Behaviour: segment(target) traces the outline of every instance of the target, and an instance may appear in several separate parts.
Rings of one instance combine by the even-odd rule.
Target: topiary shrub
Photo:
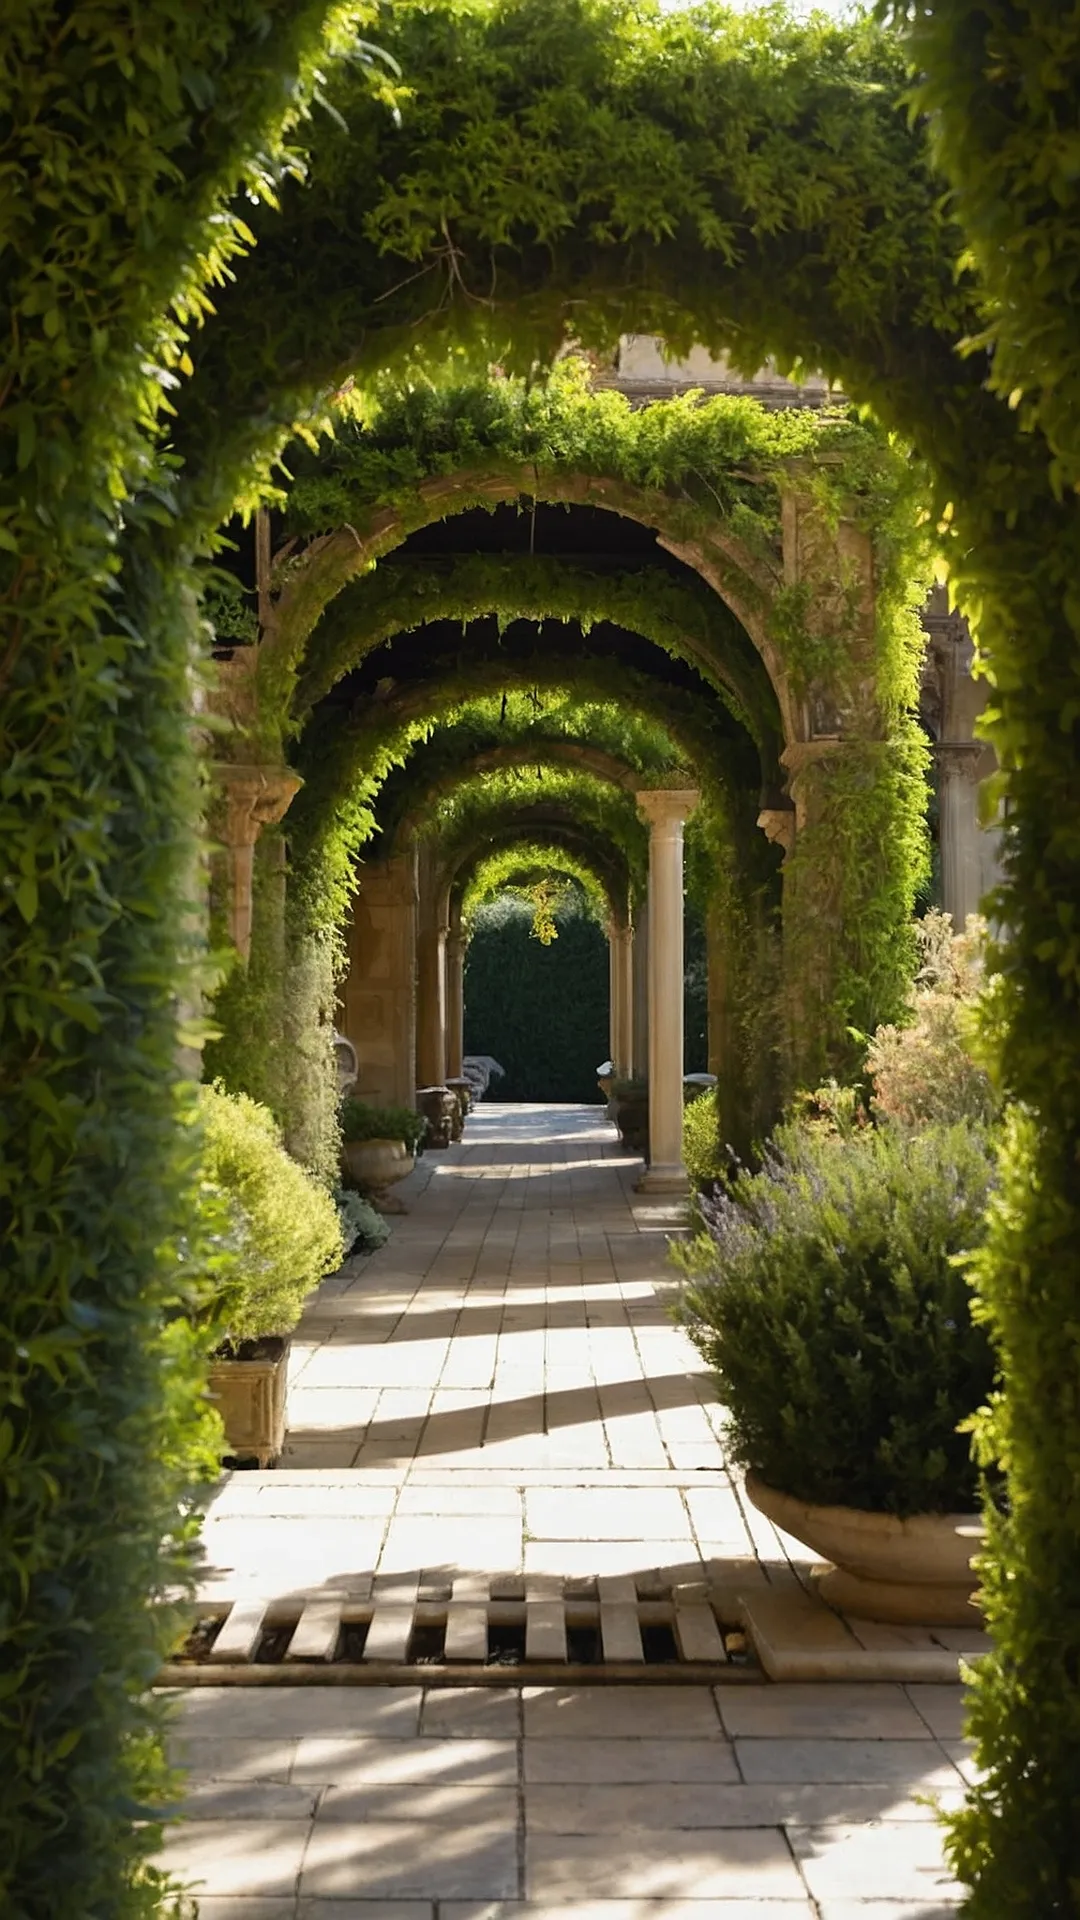
[[[298,1321],[306,1298],[325,1274],[337,1267],[343,1256],[343,1236],[338,1211],[331,1196],[286,1153],[274,1117],[246,1095],[230,1095],[217,1085],[200,1089],[204,1137],[204,1178],[221,1202],[221,1236],[232,1257],[226,1264],[209,1312],[221,1346],[233,1352],[248,1342],[288,1333]]]
[[[412,1108],[375,1106],[350,1097],[342,1103],[341,1114],[342,1139],[346,1142],[358,1142],[377,1139],[401,1140],[408,1152],[416,1154],[420,1150],[428,1127],[426,1117]]]
[[[779,1130],[758,1173],[740,1172],[727,1193],[698,1200],[708,1231],[682,1257],[690,1276],[677,1313],[712,1370],[730,1416],[731,1454],[776,1489],[806,1501],[908,1515],[973,1509],[979,1489],[967,1437],[956,1429],[985,1402],[993,1387],[994,1363],[986,1332],[971,1319],[967,1281],[955,1256],[978,1244],[993,1170],[988,1134],[976,1126],[954,1124],[910,1136],[869,1129],[841,1138],[789,1126]]]
[[[710,1191],[723,1172],[728,1157],[722,1156],[719,1132],[719,1115],[716,1089],[711,1089],[688,1102],[684,1107],[683,1124],[683,1161],[694,1188],[699,1191]]]

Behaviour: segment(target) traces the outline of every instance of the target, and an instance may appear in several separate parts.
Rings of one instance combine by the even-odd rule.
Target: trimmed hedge
[[[609,1055],[608,1019],[609,969],[607,942],[602,930],[576,897],[562,901],[553,909],[557,937],[547,946],[533,936],[534,908],[525,900],[507,894],[476,911],[465,965],[465,1052],[492,1054],[507,1071],[497,1088],[500,1101],[598,1102],[596,1069]]]
[[[272,1335],[285,1335],[296,1325],[308,1295],[343,1259],[342,1225],[334,1199],[286,1153],[274,1116],[246,1095],[232,1095],[215,1085],[201,1088],[204,1175],[214,1194],[224,1205],[227,1224],[224,1238],[230,1257],[209,1309],[215,1339],[231,1348]]]

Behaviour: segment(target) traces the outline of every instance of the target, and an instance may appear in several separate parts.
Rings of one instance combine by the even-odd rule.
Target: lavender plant
[[[715,1375],[719,1395],[729,1412],[732,1456],[772,1486],[807,1501],[903,1514],[972,1509],[978,1480],[963,1424],[986,1400],[993,1386],[994,1362],[985,1330],[972,1320],[968,1285],[958,1257],[979,1243],[992,1170],[989,1134],[977,1125],[933,1126],[914,1136],[868,1128],[842,1137],[791,1125],[778,1130],[758,1172],[741,1171],[726,1191],[698,1199],[706,1230],[689,1256],[678,1315]]]

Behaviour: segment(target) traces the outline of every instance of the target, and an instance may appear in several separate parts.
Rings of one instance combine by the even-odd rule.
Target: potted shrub
[[[739,1171],[727,1190],[698,1201],[707,1230],[682,1256],[688,1276],[678,1313],[715,1376],[729,1418],[731,1455],[748,1471],[748,1495],[772,1520],[835,1564],[819,1580],[824,1597],[846,1611],[872,1619],[946,1625],[972,1621],[970,1558],[982,1534],[976,1508],[977,1474],[963,1426],[992,1390],[995,1366],[987,1334],[971,1318],[967,1283],[956,1257],[979,1242],[993,1164],[989,1130],[963,1121],[910,1133],[888,1128],[787,1125],[779,1130],[759,1172]]]
[[[204,1177],[220,1201],[221,1241],[226,1256],[209,1310],[215,1345],[208,1384],[224,1421],[227,1453],[268,1465],[279,1454],[284,1441],[286,1375],[290,1334],[312,1289],[342,1261],[343,1241],[338,1211],[330,1194],[287,1154],[272,1114],[245,1095],[230,1095],[217,1085],[200,1088],[204,1141]]]
[[[354,1098],[343,1101],[341,1110],[342,1158],[349,1175],[363,1191],[381,1195],[385,1189],[411,1172],[426,1132],[425,1117],[411,1108],[373,1106]]]

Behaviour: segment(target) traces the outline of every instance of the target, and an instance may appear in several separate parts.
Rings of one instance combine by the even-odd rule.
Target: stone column
[[[649,1069],[649,992],[648,981],[649,919],[647,901],[636,906],[633,927],[632,958],[632,1017],[631,1076],[646,1081]]]
[[[464,1038],[464,959],[467,941],[461,925],[459,900],[451,903],[445,953],[446,1044],[446,1069],[448,1078],[462,1077]]]
[[[416,858],[413,852],[362,867],[349,938],[349,968],[342,992],[341,1029],[358,1051],[357,1097],[374,1105],[415,1105],[416,1012],[415,995],[416,953]]]
[[[649,790],[636,795],[639,812],[650,827],[649,882],[650,951],[649,956],[649,1074],[650,1164],[638,1184],[641,1191],[677,1194],[690,1190],[682,1156],[684,1046],[683,875],[683,827],[699,798],[695,790]]]
[[[981,741],[940,741],[934,750],[938,789],[942,901],[945,910],[951,915],[955,931],[963,932],[968,916],[977,913],[984,888],[984,834],[978,818],[978,788],[988,754]]]
[[[224,851],[228,931],[236,950],[246,963],[250,953],[253,907],[254,849],[261,827],[280,821],[302,782],[290,768],[227,763],[218,763],[213,771],[221,796],[218,824]]]
[[[611,1056],[618,1077],[625,1078],[631,1076],[633,1063],[633,931],[628,919],[612,922],[609,931],[611,1005],[610,1032]]]
[[[419,896],[417,934],[417,1053],[416,1074],[418,1087],[444,1085],[447,1069],[445,952],[448,929],[448,894],[435,872],[433,854],[423,844],[419,850],[418,871]]]

